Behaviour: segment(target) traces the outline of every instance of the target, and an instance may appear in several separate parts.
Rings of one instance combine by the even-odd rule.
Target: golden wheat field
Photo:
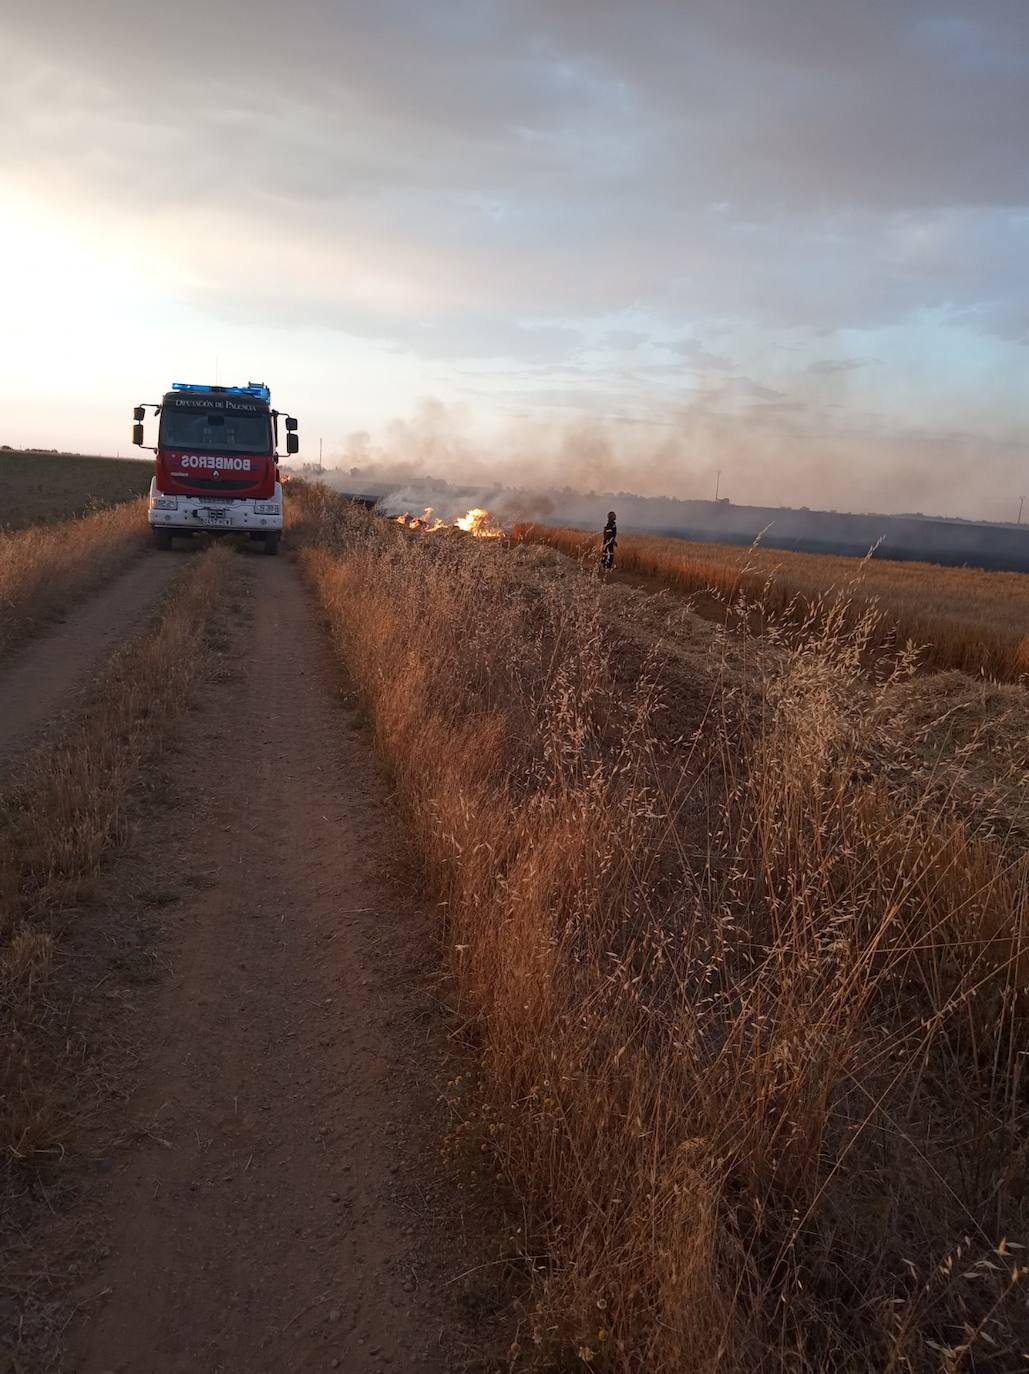
[[[629,533],[618,538],[617,574],[645,579],[674,591],[697,597],[698,612],[722,618],[747,601],[746,614],[753,618],[754,606],[791,620],[805,619],[815,606],[840,593],[858,613],[871,606],[882,612],[876,623],[877,643],[914,642],[925,664],[1013,681],[1029,671],[1029,575],[866,558],[860,559],[694,542]],[[580,560],[597,557],[598,537],[566,528],[524,524],[515,527],[516,539],[546,544]]]
[[[0,532],[0,653],[7,653],[21,640],[45,626],[49,620],[97,588],[125,566],[145,548],[146,520],[143,499],[135,499],[82,517],[54,523],[41,523],[8,533]]]
[[[1029,1130],[1023,1066],[1029,1050],[1029,713],[1022,687],[918,671],[919,655],[900,648],[868,671],[868,645],[886,643],[879,610],[836,602],[802,629],[773,596],[757,637],[735,631],[637,587],[609,582],[540,545],[408,533],[309,489],[297,489],[303,566],[373,725],[443,912],[441,939],[481,1063],[481,1079],[465,1101],[461,1132],[496,1159],[526,1208],[537,1292],[531,1334],[512,1352],[513,1367],[554,1367],[548,1359],[606,1371],[1012,1371],[1029,1353],[1023,1269],[1029,1222],[1024,1176]]]

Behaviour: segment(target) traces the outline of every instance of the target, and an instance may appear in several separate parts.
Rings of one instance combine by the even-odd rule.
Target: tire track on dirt
[[[147,1014],[144,1081],[127,1113],[145,1135],[142,1144],[120,1153],[100,1207],[113,1245],[102,1273],[80,1293],[68,1365],[87,1374],[295,1371],[450,1370],[461,1326],[461,1289],[451,1283],[485,1253],[463,1198],[439,1173],[441,1113],[434,1084],[440,1031],[429,984],[436,961],[426,916],[402,901],[387,872],[397,859],[388,799],[367,738],[343,705],[329,651],[293,565],[260,559],[252,626],[239,632],[232,676],[209,689],[169,762],[181,784],[155,819],[154,846],[170,845],[180,861],[165,874],[191,887],[161,958],[172,970]]]
[[[185,565],[180,559],[146,554],[82,604],[71,610],[62,622],[13,653],[0,667],[0,776],[5,772],[13,758],[41,737],[66,713],[123,641],[145,623],[165,591]]]

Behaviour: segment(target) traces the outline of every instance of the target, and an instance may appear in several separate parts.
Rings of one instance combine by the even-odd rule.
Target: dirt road
[[[138,1061],[130,1100],[118,1104],[119,1132],[79,1208],[104,1259],[74,1294],[79,1315],[67,1330],[64,1367],[90,1374],[225,1374],[341,1369],[353,1374],[379,1369],[446,1371],[467,1368],[462,1352],[482,1351],[481,1294],[462,1274],[484,1260],[483,1219],[438,1164],[443,1119],[437,1084],[445,1035],[432,991],[436,961],[427,913],[401,894],[396,826],[367,735],[341,697],[338,674],[294,565],[285,560],[246,559],[254,595],[233,629],[226,670],[187,717],[165,769],[175,782],[151,813],[134,861],[145,868],[151,901],[161,901],[164,933],[152,956],[163,970],[153,989],[135,990],[117,1031]]]
[[[133,562],[128,569],[84,603],[74,608],[60,624],[14,653],[0,669],[0,775],[11,761],[74,704],[77,697],[109,659],[120,643],[144,624],[171,583],[184,566],[182,557],[161,557],[151,554]]]

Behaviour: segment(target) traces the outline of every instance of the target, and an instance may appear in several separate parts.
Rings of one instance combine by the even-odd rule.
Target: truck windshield
[[[269,417],[265,415],[238,415],[222,412],[213,413],[165,408],[162,412],[159,443],[161,448],[261,454],[271,453],[271,430]]]

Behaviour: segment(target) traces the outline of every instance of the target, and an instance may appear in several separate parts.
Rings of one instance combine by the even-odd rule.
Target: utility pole
[[[1022,518],[1025,499],[1024,495],[1020,497],[1019,509],[1017,522],[1020,526],[1022,522]]]
[[[323,440],[320,436],[319,441],[319,473],[323,473]]]
[[[717,502],[719,498],[721,469],[718,469],[716,473],[716,478],[715,501]]]

